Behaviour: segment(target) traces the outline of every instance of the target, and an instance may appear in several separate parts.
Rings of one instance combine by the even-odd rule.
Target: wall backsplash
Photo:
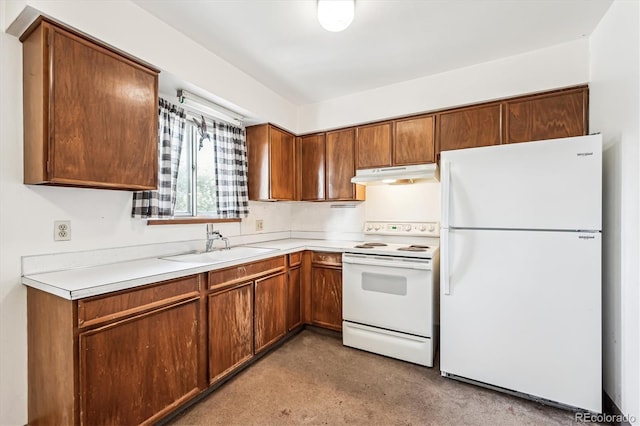
[[[440,221],[440,182],[417,182],[409,185],[371,185],[367,186],[365,219],[369,221]]]
[[[291,232],[300,231],[335,232],[358,233],[362,232],[364,223],[364,214],[366,202],[335,202],[333,203],[305,202],[290,203],[292,213]]]

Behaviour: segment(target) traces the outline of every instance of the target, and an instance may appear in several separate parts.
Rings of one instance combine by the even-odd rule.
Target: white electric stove
[[[365,233],[369,239],[345,251],[343,255],[343,345],[360,349],[426,366],[433,366],[436,311],[435,303],[438,289],[438,244],[439,224],[435,222],[366,222]]]

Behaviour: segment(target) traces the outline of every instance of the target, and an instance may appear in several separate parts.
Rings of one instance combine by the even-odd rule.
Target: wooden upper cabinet
[[[434,116],[424,116],[394,121],[393,155],[392,162],[393,165],[406,165],[431,163],[435,162],[434,136]]]
[[[439,130],[438,134],[440,151],[477,147],[481,146],[496,145],[502,143],[502,134],[501,121],[502,107],[500,103],[492,103],[483,105],[464,108],[438,114],[438,126]]]
[[[249,200],[294,200],[295,190],[295,147],[293,135],[269,124],[247,127],[246,132],[249,174],[248,178]]]
[[[352,184],[350,180],[355,174],[355,128],[350,128],[343,130],[335,131],[326,133],[326,199],[331,201],[344,200],[364,200],[364,186]]]
[[[301,200],[306,201],[316,201],[325,199],[325,133],[303,136],[300,143],[300,166]]]
[[[391,166],[392,121],[383,123],[365,126],[356,127],[356,169],[362,169]]]
[[[122,55],[105,46],[41,18],[23,37],[24,147],[24,183],[135,190],[157,188],[158,146],[158,71]]]
[[[506,106],[506,143],[512,143],[586,135],[588,131],[587,115],[588,97],[588,87],[554,92],[505,102]]]

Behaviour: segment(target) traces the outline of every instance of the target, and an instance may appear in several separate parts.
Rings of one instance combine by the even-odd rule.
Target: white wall
[[[432,76],[425,77],[366,91],[318,103],[303,106],[299,108],[298,129],[299,133],[305,133],[395,117],[535,92],[588,83],[588,38],[583,39],[515,56],[471,66]]]
[[[640,420],[640,318],[638,314],[640,307],[639,285],[640,279],[640,253],[638,244],[640,239],[640,134],[639,129],[640,105],[640,6],[636,0],[616,0],[590,37],[590,131],[603,133],[604,147],[603,178],[604,182],[603,233],[603,303],[604,386],[606,391],[623,413],[634,416],[638,425]]]

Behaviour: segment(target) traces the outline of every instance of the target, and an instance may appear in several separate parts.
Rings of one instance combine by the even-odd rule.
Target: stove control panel
[[[365,222],[364,229],[365,234],[392,235],[422,236],[433,237],[438,237],[440,229],[439,222],[377,222],[370,221]]]

